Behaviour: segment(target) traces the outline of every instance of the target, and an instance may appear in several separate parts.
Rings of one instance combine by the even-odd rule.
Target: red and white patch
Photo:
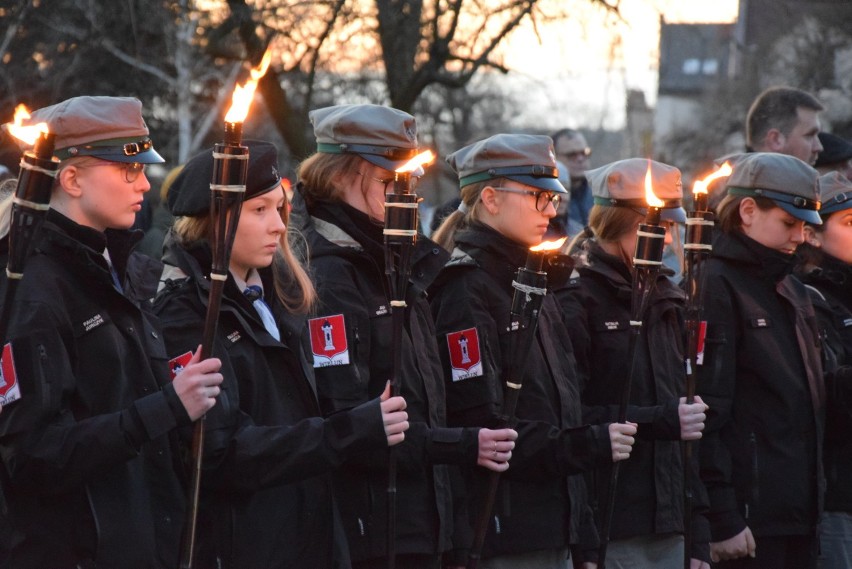
[[[452,378],[454,382],[483,375],[479,341],[476,327],[446,334],[449,353]]]
[[[169,361],[170,379],[174,380],[178,374],[183,370],[192,358],[192,352],[189,351],[170,360]]]
[[[314,367],[319,368],[333,366],[346,365],[350,363],[344,315],[338,314],[311,319],[308,321],[312,351],[314,359]]]
[[[20,389],[14,363],[11,343],[7,343],[3,348],[0,358],[0,405],[6,405],[20,399],[21,395]]]
[[[703,365],[706,332],[707,326],[707,321],[701,321],[699,325],[698,336],[698,343],[696,355],[696,365]]]

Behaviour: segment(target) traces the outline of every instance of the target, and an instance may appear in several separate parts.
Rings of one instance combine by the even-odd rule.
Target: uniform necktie
[[[263,299],[263,291],[261,287],[257,285],[248,285],[243,292],[244,296],[250,301],[260,317],[265,328],[271,336],[280,342],[280,333],[270,308]]]

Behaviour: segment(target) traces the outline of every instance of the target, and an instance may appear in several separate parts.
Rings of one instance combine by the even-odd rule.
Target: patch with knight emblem
[[[11,343],[7,343],[3,348],[0,358],[0,405],[5,405],[21,399],[21,394],[14,363]]]
[[[187,352],[174,358],[170,359],[168,364],[170,372],[170,379],[174,380],[176,377],[188,364],[192,357],[192,352],[188,351]]]
[[[319,368],[333,366],[348,365],[350,362],[344,315],[336,314],[308,320],[312,353],[314,357],[314,367]]]
[[[461,331],[446,333],[452,378],[453,382],[483,375],[483,370],[477,328],[470,328]]]

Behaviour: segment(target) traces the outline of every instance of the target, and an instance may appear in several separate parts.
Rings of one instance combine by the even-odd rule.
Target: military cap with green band
[[[819,178],[821,205],[819,212],[822,219],[826,219],[830,214],[848,209],[852,209],[852,182],[839,172],[834,171],[824,175]]]
[[[446,160],[458,174],[461,187],[480,182],[504,178],[542,190],[562,194],[568,193],[558,179],[559,172],[556,163],[552,140],[548,136],[520,134],[498,134],[467,146],[449,155]]]
[[[808,164],[793,156],[776,153],[751,153],[730,157],[733,171],[726,181],[726,187],[729,194],[746,197],[763,197],[772,200],[777,206],[796,218],[815,225],[822,223],[819,213],[820,203],[818,172]]]
[[[679,169],[663,163],[642,158],[632,158],[614,162],[586,172],[586,176],[592,189],[594,204],[606,207],[623,207],[633,209],[642,215],[646,214],[649,206],[645,194],[645,181],[649,167],[651,171],[651,182],[654,195],[664,203],[661,213],[662,219],[682,223],[686,222],[686,213],[682,206],[682,181]]]
[[[51,133],[56,134],[54,155],[62,160],[74,157],[90,156],[114,162],[151,164],[165,161],[155,150],[141,112],[142,106],[140,100],[130,97],[84,96],[69,99],[57,104],[39,109],[33,112],[28,122],[32,124],[46,122]]]
[[[365,105],[341,105],[317,109],[309,113],[317,143],[317,152],[333,154],[352,153],[386,170],[393,171],[402,166],[417,154],[418,146],[415,118],[408,113],[385,106],[364,104]]]

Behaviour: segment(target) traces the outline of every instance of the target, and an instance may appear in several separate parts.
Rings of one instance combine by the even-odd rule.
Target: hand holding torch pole
[[[702,282],[699,272],[699,266],[709,255],[712,250],[712,234],[714,223],[714,213],[708,209],[708,186],[714,179],[731,174],[731,166],[726,162],[720,169],[704,179],[695,181],[693,188],[693,210],[689,212],[686,222],[684,250],[685,284],[687,297],[686,306],[687,357],[685,362],[686,378],[686,404],[694,403],[696,387],[696,374],[703,334],[701,316],[702,311],[700,290]],[[682,445],[683,456],[684,514],[684,568],[689,569],[691,564],[693,492],[691,486],[690,468],[693,446],[691,441],[684,441]]]
[[[20,172],[13,202],[8,240],[7,284],[0,313],[0,346],[5,343],[8,326],[14,306],[14,300],[17,288],[23,276],[26,261],[35,238],[41,226],[49,206],[51,191],[59,164],[58,160],[53,158],[54,142],[54,135],[49,133],[46,122],[31,126],[21,126],[22,121],[30,116],[23,104],[16,108],[14,123],[7,125],[7,130],[15,137],[34,146],[31,151],[23,152],[20,164]]]
[[[210,186],[211,192],[210,212],[211,232],[209,239],[212,251],[211,283],[201,345],[201,359],[211,358],[215,338],[224,287],[229,271],[230,256],[239,220],[246,185],[249,155],[249,148],[242,145],[242,124],[246,117],[259,79],[264,75],[269,64],[271,53],[267,52],[258,68],[251,70],[251,78],[244,87],[237,86],[234,92],[232,105],[225,118],[225,131],[224,142],[215,144],[213,149],[214,167]],[[191,569],[194,559],[204,439],[204,415],[194,423],[191,450],[191,477],[188,500],[189,504],[182,540],[180,563],[180,569]]]
[[[543,269],[545,258],[548,251],[559,250],[567,238],[563,238],[556,241],[543,243],[530,249],[525,266],[519,267],[512,285],[515,289],[510,312],[510,338],[509,351],[504,359],[506,366],[503,373],[505,380],[502,410],[498,420],[497,429],[511,427],[514,422],[517,405],[522,385],[525,366],[536,335],[538,320],[547,285],[547,274]],[[500,479],[500,472],[489,471],[487,475],[486,492],[483,503],[476,520],[474,538],[467,564],[467,569],[476,569],[480,561]]]
[[[645,179],[646,197],[649,207],[645,220],[638,228],[638,236],[633,261],[630,334],[628,348],[631,364],[630,372],[625,379],[620,396],[618,412],[618,423],[626,423],[632,383],[638,362],[638,347],[643,325],[643,319],[661,267],[666,231],[665,227],[659,226],[661,213],[664,202],[654,195],[651,182],[652,178],[650,161]],[[605,562],[620,467],[620,462],[616,462],[611,465],[610,476],[605,489],[604,510],[602,514],[600,526],[600,542],[598,562],[599,569],[605,569]]]
[[[401,369],[401,341],[404,331],[404,325],[407,305],[405,300],[411,271],[411,258],[417,241],[418,225],[418,196],[412,191],[411,180],[412,172],[434,159],[433,153],[427,150],[415,156],[395,172],[393,191],[386,195],[384,237],[385,271],[391,296],[392,338],[391,346],[392,368],[390,380],[391,396],[400,395]],[[386,540],[388,568],[395,569],[396,514],[396,496],[397,462],[394,449],[390,447],[388,461],[387,509],[387,531]]]

